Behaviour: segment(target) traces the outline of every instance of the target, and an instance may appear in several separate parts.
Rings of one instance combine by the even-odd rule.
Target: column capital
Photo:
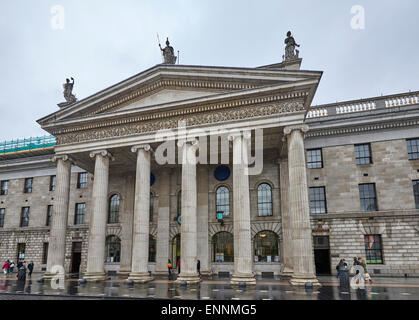
[[[237,138],[241,138],[242,137],[247,140],[251,138],[251,134],[250,130],[245,130],[241,131],[235,131],[228,134],[228,136],[227,136],[229,141],[233,141]]]
[[[90,158],[95,158],[97,155],[101,155],[103,157],[108,157],[112,162],[114,159],[114,158],[112,154],[107,150],[96,150],[91,152],[90,153]]]
[[[140,150],[144,150],[148,152],[152,152],[155,151],[151,148],[150,144],[142,144],[138,145],[135,145],[131,147],[131,152],[136,153]]]
[[[284,134],[286,135],[290,135],[292,131],[297,130],[302,131],[300,132],[305,133],[309,131],[309,126],[305,124],[302,124],[298,125],[288,126],[284,128]]]
[[[194,148],[198,148],[199,144],[199,140],[194,137],[195,138],[190,138],[179,140],[178,139],[177,146],[181,148],[182,147],[186,144],[191,144],[189,145],[196,147]]]
[[[74,159],[70,156],[66,154],[62,155],[54,155],[51,159],[52,162],[54,163],[58,161],[58,160],[69,161],[73,164],[75,164],[76,163]]]

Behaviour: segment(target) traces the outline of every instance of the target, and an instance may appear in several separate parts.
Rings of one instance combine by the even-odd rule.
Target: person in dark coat
[[[28,276],[31,277],[34,267],[34,264],[32,260],[28,265],[28,271],[29,269]]]
[[[24,261],[21,266],[18,270],[17,279],[19,281],[26,281],[26,267]]]
[[[197,270],[199,275],[201,275],[200,272],[200,260],[197,260]]]

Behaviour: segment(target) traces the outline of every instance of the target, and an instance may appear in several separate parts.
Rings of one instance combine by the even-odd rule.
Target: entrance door
[[[82,242],[73,242],[72,245],[72,256],[71,269],[71,273],[79,273],[81,261],[81,256]]]
[[[314,236],[313,239],[314,249],[314,253],[316,272],[317,275],[331,275],[330,258],[329,236]]]
[[[178,234],[172,239],[172,262],[174,270],[176,267],[177,269],[178,261],[180,258],[180,246],[181,236],[182,235]]]

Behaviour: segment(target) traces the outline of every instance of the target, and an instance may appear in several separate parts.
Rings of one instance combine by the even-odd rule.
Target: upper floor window
[[[322,149],[310,149],[312,150],[307,150],[307,164],[308,168],[312,169],[319,168],[323,168],[322,155]]]
[[[381,239],[381,235],[366,235],[364,236],[364,240],[366,255],[366,263],[369,264],[383,264],[382,243]]]
[[[29,225],[29,219],[30,211],[30,207],[22,207],[21,214],[20,227],[28,227]]]
[[[230,210],[230,206],[229,189],[224,186],[220,186],[216,191],[216,211],[219,212],[223,212],[223,216],[229,216]]]
[[[32,193],[33,182],[33,178],[26,178],[25,180],[24,189],[24,193]]]
[[[368,212],[369,211],[378,211],[376,192],[375,184],[373,183],[371,184],[360,184],[359,187],[361,210]]]
[[[50,191],[54,191],[55,189],[56,181],[56,177],[57,176],[54,175],[50,176],[50,185],[49,189]]]
[[[416,139],[409,139],[405,141],[407,142],[408,158],[410,160],[414,160],[419,159],[419,138],[414,138]]]
[[[371,164],[372,163],[371,150],[370,144],[361,144],[359,145],[355,145],[355,150],[356,164],[359,165]]]
[[[261,216],[272,216],[272,189],[270,185],[266,183],[263,183],[259,185],[257,190],[258,194],[258,215]]]
[[[87,188],[87,176],[88,176],[87,172],[83,172],[85,173],[78,173],[77,188],[80,189]]]
[[[181,216],[182,202],[182,191],[179,191],[177,197],[177,217]]]
[[[4,226],[5,208],[4,210],[4,208],[0,208],[0,228],[3,228]]]
[[[154,201],[154,197],[153,193],[150,192],[150,201],[149,206],[150,204],[149,211],[149,221],[151,222],[153,219]]]
[[[85,207],[85,203],[76,203],[75,216],[74,223],[75,225],[79,224],[83,224],[84,223]]]
[[[114,235],[111,235],[106,237],[105,248],[106,262],[111,263],[116,262],[120,262],[121,245],[121,241],[120,238]]]
[[[53,205],[48,205],[47,209],[47,213],[46,226],[51,226],[52,219]]]
[[[310,187],[309,189],[310,205],[310,213],[313,214],[323,214],[327,213],[326,204],[325,187]]]
[[[119,219],[119,208],[120,198],[118,194],[115,194],[111,196],[109,202],[109,206],[108,223],[118,223]]]
[[[414,197],[415,199],[416,209],[419,209],[419,180],[414,180],[413,183]]]
[[[1,195],[7,195],[8,193],[8,182],[10,181],[6,180],[2,180],[4,181],[1,181],[0,194]]]

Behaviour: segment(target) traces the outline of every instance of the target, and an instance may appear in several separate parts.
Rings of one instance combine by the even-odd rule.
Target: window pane
[[[77,188],[81,189],[83,188],[87,188],[87,178],[88,174],[86,172],[84,173],[79,173],[78,175],[78,179]]]
[[[150,193],[150,199],[149,216],[149,221],[151,222],[153,220],[154,204],[154,198],[153,193]]]
[[[218,262],[234,262],[234,248],[233,246],[234,242],[233,235],[228,232],[219,232],[213,236],[213,261]]]
[[[79,224],[83,224],[84,222],[85,204],[86,203],[77,203],[76,205],[75,218],[74,223],[75,225]]]
[[[360,196],[361,210],[368,212],[371,211],[378,211],[376,196],[375,184],[360,184],[359,187]]]
[[[109,208],[108,223],[118,223],[119,217],[119,206],[120,198],[118,194],[116,194],[111,196],[109,204]]]
[[[33,178],[26,178],[25,181],[24,189],[24,193],[31,193],[32,191],[33,182]]]
[[[55,189],[56,180],[56,176],[54,175],[52,176],[50,176],[50,191],[54,191]]]
[[[3,228],[4,226],[4,222],[5,210],[4,208],[0,208],[0,227]]]
[[[6,179],[5,181],[1,181],[1,186],[0,195],[7,195],[8,193],[8,182]]]
[[[156,262],[156,237],[152,235],[149,235],[149,262]]]
[[[310,195],[310,210],[311,214],[323,214],[327,213],[326,206],[326,204],[325,187],[312,187],[309,189]]]
[[[106,262],[110,263],[115,262],[120,262],[121,241],[119,237],[112,235],[106,238],[105,250],[106,258]]]
[[[263,183],[258,186],[258,215],[261,216],[272,216],[272,192],[271,187],[268,183]]]
[[[47,210],[47,217],[46,226],[51,226],[52,217],[52,213],[53,207],[52,205],[48,205]]]
[[[370,144],[364,144],[360,145],[355,145],[355,150],[356,164],[360,165],[373,163],[372,162],[371,155]]]
[[[256,262],[279,262],[278,245],[278,237],[275,232],[269,231],[264,231],[257,234],[254,239],[254,254]]]
[[[407,142],[408,158],[410,160],[414,160],[419,159],[419,138],[415,138],[417,139],[411,139],[405,141]]]
[[[307,150],[307,164],[308,168],[321,168],[323,167],[322,158],[322,149],[314,149],[310,150]]]
[[[222,186],[217,189],[216,194],[216,211],[218,212],[222,211],[224,216],[228,217],[230,212],[229,190],[227,187],[226,187]]]
[[[414,180],[416,181],[413,181],[414,198],[415,198],[416,209],[419,209],[419,180]]]
[[[383,264],[382,248],[381,235],[365,235],[364,238],[365,247],[366,255],[366,260],[367,264]]]

